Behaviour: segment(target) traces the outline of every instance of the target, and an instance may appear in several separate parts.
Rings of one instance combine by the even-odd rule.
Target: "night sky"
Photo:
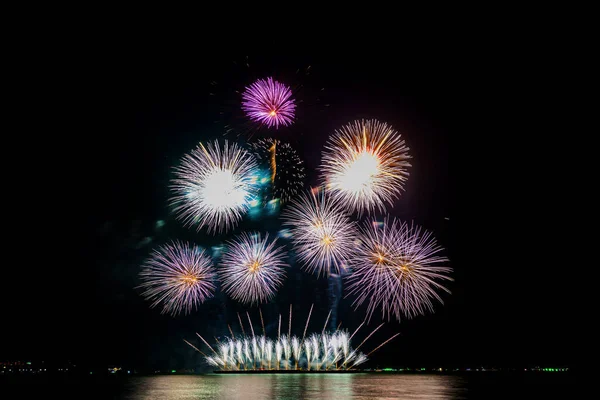
[[[449,258],[455,281],[448,284],[452,294],[443,296],[445,305],[437,304],[435,313],[405,321],[387,323],[369,342],[368,350],[398,331],[401,335],[373,356],[367,366],[503,366],[566,365],[571,361],[570,338],[572,334],[561,266],[552,254],[559,240],[551,233],[553,215],[545,215],[544,195],[553,196],[545,187],[549,179],[530,151],[538,143],[527,134],[536,128],[534,116],[541,106],[534,101],[526,108],[527,87],[515,92],[513,77],[521,74],[490,67],[483,61],[441,55],[407,61],[349,54],[344,57],[257,57],[215,56],[164,59],[156,55],[135,57],[122,54],[87,63],[66,78],[74,93],[67,107],[46,103],[47,110],[56,108],[59,150],[49,157],[57,184],[50,184],[49,171],[39,170],[44,182],[42,193],[49,198],[49,208],[17,232],[23,249],[10,268],[5,285],[0,359],[71,360],[88,366],[125,365],[141,370],[201,367],[202,359],[182,339],[197,342],[194,332],[216,335],[228,335],[227,322],[238,333],[237,311],[249,310],[257,329],[260,325],[257,307],[243,308],[220,293],[189,316],[172,317],[150,308],[137,289],[139,268],[153,247],[174,239],[185,239],[207,247],[221,243],[233,235],[211,236],[182,227],[167,206],[172,166],[199,141],[221,138],[240,141],[272,136],[290,142],[305,162],[309,184],[315,185],[323,144],[335,128],[359,118],[375,118],[389,123],[403,135],[413,158],[405,191],[389,213],[405,220],[412,220],[433,232]],[[320,331],[328,313],[327,280],[312,277],[294,265],[276,300],[262,307],[268,332],[276,335],[278,313],[286,322],[290,302],[294,307],[294,332],[301,334],[311,303],[315,303],[311,327]],[[272,76],[291,85],[299,102],[294,126],[277,130],[259,129],[245,120],[240,110],[240,91],[255,79]],[[351,331],[364,318],[364,308],[353,312],[349,299],[341,300],[338,318]],[[266,216],[262,221],[244,221],[233,233],[246,229],[277,232],[279,220]],[[514,165],[525,160],[529,167],[526,171]],[[371,330],[380,323],[376,315],[369,325]],[[30,200],[21,205],[31,210]],[[158,219],[166,223],[157,230]]]

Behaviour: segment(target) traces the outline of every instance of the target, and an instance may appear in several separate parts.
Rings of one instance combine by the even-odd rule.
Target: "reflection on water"
[[[133,378],[129,382],[129,389],[124,398],[135,400],[148,399],[165,399],[169,400],[192,399],[242,399],[247,400],[264,399],[375,399],[465,399],[466,390],[463,377],[458,376],[428,375],[389,375],[355,374],[326,375],[320,374],[291,374],[253,375],[235,374],[233,375],[173,376],[158,376]]]

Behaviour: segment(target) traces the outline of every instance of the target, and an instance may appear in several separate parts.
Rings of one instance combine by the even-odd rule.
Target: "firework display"
[[[263,370],[282,371],[286,370],[314,372],[323,371],[348,371],[367,361],[368,356],[399,335],[396,334],[378,346],[366,355],[358,350],[383,324],[375,328],[354,350],[351,346],[351,340],[364,323],[357,328],[351,336],[346,330],[337,330],[332,333],[326,333],[324,328],[321,333],[316,333],[306,336],[306,328],[302,337],[295,336],[290,333],[281,335],[281,314],[277,339],[272,339],[264,335],[255,336],[249,314],[247,314],[252,336],[244,335],[228,337],[220,341],[213,348],[201,335],[197,334],[212,355],[208,355],[189,342],[185,342],[203,355],[207,364],[216,368],[220,371],[256,371]],[[291,305],[290,308],[290,324],[289,329],[291,333]],[[306,323],[307,328],[310,319],[310,311]],[[238,314],[239,321],[243,331],[243,326]]]
[[[278,138],[261,138],[248,143],[235,143],[224,140],[203,141],[182,158],[174,170],[170,185],[169,205],[184,227],[214,235],[233,234],[233,238],[224,236],[209,245],[217,267],[206,252],[186,242],[172,242],[153,251],[139,273],[141,294],[153,307],[162,306],[162,312],[175,316],[189,313],[215,294],[217,287],[240,307],[251,307],[274,300],[288,274],[287,268],[295,268],[296,260],[301,270],[328,281],[314,290],[297,289],[291,296],[309,296],[314,292],[327,290],[330,311],[322,331],[307,334],[312,305],[301,336],[292,335],[291,305],[287,332],[281,333],[281,314],[276,338],[267,336],[261,311],[262,335],[255,333],[248,313],[251,335],[245,332],[242,318],[237,314],[242,333],[236,336],[229,325],[230,336],[223,338],[217,328],[213,333],[217,342],[213,347],[198,335],[210,351],[205,352],[185,341],[204,356],[206,363],[219,371],[351,371],[368,360],[368,356],[395,338],[396,334],[365,355],[359,348],[384,324],[378,325],[355,349],[350,345],[354,335],[376,315],[387,321],[409,319],[434,311],[434,302],[443,303],[442,292],[450,293],[446,285],[451,279],[452,269],[433,235],[417,225],[406,223],[386,214],[382,223],[370,218],[375,214],[387,212],[402,193],[409,175],[411,155],[403,137],[390,124],[370,119],[353,121],[336,129],[326,141],[316,176],[309,176],[303,161],[289,141],[297,147],[301,140],[316,139],[321,132],[306,137],[301,123],[280,131]],[[294,124],[297,104],[307,107],[306,96],[296,102],[289,86],[268,77],[251,83],[241,94],[241,108],[251,121],[250,127],[258,133],[266,132],[257,125],[276,129]],[[353,310],[365,309],[364,321],[352,335],[338,326],[338,305],[342,298],[351,298]],[[319,184],[307,191],[302,188],[313,177]],[[306,141],[300,146],[314,151],[314,143]],[[319,162],[305,153],[307,165]],[[255,229],[272,232],[263,234],[247,232]],[[324,299],[319,292],[314,298]],[[305,107],[301,114],[309,115]],[[289,250],[291,266],[287,264]]]
[[[355,352],[350,346],[347,332],[342,331],[331,334],[314,334],[301,344],[300,338],[293,336],[289,337],[285,335],[276,340],[272,340],[264,336],[232,338],[228,338],[218,346],[218,352],[204,358],[208,364],[221,370],[255,370],[259,369],[278,370],[302,369],[308,371],[331,370],[349,370],[365,362],[367,358],[363,353]]]
[[[181,313],[187,314],[208,298],[212,297],[215,289],[214,280],[215,275],[212,271],[212,259],[205,252],[184,242],[175,242],[171,243],[154,250],[151,256],[144,265],[140,273],[141,284],[139,287],[145,289],[141,296],[152,302],[151,307],[162,305],[162,312],[175,315]]]
[[[322,180],[327,190],[342,202],[347,209],[352,212],[357,211],[359,215],[372,212],[376,209],[385,212],[385,205],[392,205],[394,200],[398,197],[408,176],[407,169],[410,165],[409,161],[408,148],[402,138],[391,126],[376,120],[360,120],[349,124],[336,131],[328,140],[323,154],[321,168]]]
[[[439,281],[453,280],[447,275],[453,270],[443,265],[449,260],[439,254],[443,249],[436,242],[432,234],[415,225],[402,222],[394,218],[386,218],[383,224],[365,222],[360,228],[360,244],[352,261],[353,273],[348,276],[348,294],[357,296],[354,305],[358,307],[367,302],[367,314],[369,319],[376,309],[380,309],[383,317],[389,320],[392,316],[399,320],[403,317],[410,318],[428,311],[433,312],[432,298],[444,303],[436,290],[449,291]]]
[[[283,282],[286,264],[283,260],[286,256],[283,247],[276,247],[277,239],[270,241],[268,234],[262,239],[259,233],[251,234],[243,233],[233,241],[229,242],[228,247],[224,253],[218,271],[219,277],[223,285],[223,290],[233,299],[245,303],[258,303],[266,301],[273,297]]]
[[[266,79],[260,79],[250,85],[242,94],[242,108],[251,120],[256,121],[269,127],[273,127],[277,128],[281,125],[285,126],[290,125],[293,121],[295,109],[295,105],[290,88],[270,77]]]
[[[296,152],[289,143],[282,142],[278,139],[269,138],[265,139],[261,139],[251,144],[253,152],[256,156],[259,163],[266,166],[270,173],[270,179],[272,186],[272,197],[280,199],[282,203],[288,202],[302,187],[306,176],[304,167],[302,161]]]
[[[248,209],[249,204],[256,192],[256,172],[257,164],[254,157],[236,144],[226,141],[222,147],[217,140],[206,145],[200,143],[197,148],[183,158],[180,165],[175,168],[175,178],[172,182],[171,188],[174,193],[171,202],[178,217],[187,227],[196,224],[198,231],[206,225],[208,232],[227,231],[235,226]]]
[[[349,218],[344,209],[337,201],[322,191],[318,194],[311,191],[302,195],[298,199],[293,201],[283,214],[284,224],[290,227],[292,242],[301,262],[308,271],[320,275],[328,276],[333,273],[338,274],[345,269],[348,261],[352,256],[355,237],[355,225]]]

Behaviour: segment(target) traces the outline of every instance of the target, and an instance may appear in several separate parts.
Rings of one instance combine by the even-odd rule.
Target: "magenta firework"
[[[333,273],[338,274],[347,267],[347,262],[351,257],[354,246],[354,242],[356,235],[354,222],[350,220],[343,207],[339,203],[323,192],[316,194],[312,192],[302,195],[291,203],[283,214],[284,224],[289,226],[292,236],[292,241],[299,258],[306,270],[317,275],[328,276]]]
[[[151,308],[162,304],[162,313],[168,313],[174,315],[181,313],[187,314],[208,298],[213,296],[215,289],[211,257],[203,250],[184,242],[176,241],[154,250],[149,259],[145,262],[139,275],[142,282],[138,287],[146,290],[141,295],[151,303]]]
[[[176,167],[171,187],[174,194],[171,201],[178,218],[187,226],[197,225],[198,231],[204,226],[208,226],[208,232],[227,231],[235,226],[249,208],[249,203],[257,191],[257,164],[255,158],[249,153],[234,143],[230,144],[226,140],[222,147],[217,140],[205,146],[201,143],[189,154],[183,158],[180,165]]]
[[[357,211],[359,215],[365,212],[371,212],[377,209],[385,212],[385,204],[391,205],[394,199],[398,197],[408,176],[407,168],[410,167],[408,149],[400,135],[390,126],[375,120],[359,121],[357,120],[339,129],[328,139],[323,156],[321,169],[323,182],[330,193],[341,201],[350,212]]]
[[[390,320],[392,316],[399,320],[403,317],[408,318],[434,311],[432,299],[444,303],[436,290],[450,291],[439,282],[453,280],[448,275],[453,269],[443,265],[449,260],[439,254],[442,249],[431,234],[417,226],[394,219],[386,218],[383,223],[366,221],[360,228],[360,243],[351,265],[354,272],[348,276],[348,294],[357,296],[353,304],[356,308],[367,302],[367,314],[369,319],[377,308],[381,310],[382,318]]]
[[[295,106],[293,99],[291,97],[292,93],[289,87],[269,77],[266,80],[260,79],[250,85],[242,94],[242,108],[250,119],[270,127],[278,128],[280,125],[287,126],[291,124],[294,118]]]
[[[233,299],[243,303],[259,303],[267,301],[273,297],[283,282],[286,264],[283,260],[286,256],[283,246],[276,248],[276,239],[270,241],[267,233],[263,240],[259,233],[249,234],[244,232],[234,240],[228,243],[228,246],[222,257],[218,272],[225,292]]]

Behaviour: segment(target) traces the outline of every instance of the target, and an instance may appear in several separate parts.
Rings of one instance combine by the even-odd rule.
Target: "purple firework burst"
[[[444,265],[449,259],[438,254],[443,250],[431,233],[423,230],[418,226],[386,217],[383,223],[366,221],[360,228],[360,244],[357,248],[351,264],[353,272],[348,278],[348,294],[356,296],[353,306],[357,307],[367,302],[367,313],[369,320],[375,310],[380,308],[383,318],[390,320],[392,316],[399,320],[403,316],[409,319],[427,311],[434,312],[432,299],[444,303],[437,290],[450,292],[441,282],[453,280],[449,275],[452,269]]]
[[[285,273],[284,269],[287,265],[283,260],[286,255],[284,251],[284,246],[276,247],[276,240],[268,241],[268,233],[262,240],[260,234],[249,234],[244,232],[233,241],[229,242],[228,248],[223,255],[218,272],[225,292],[233,299],[245,303],[259,303],[267,301],[273,297],[282,284]]]
[[[348,263],[352,258],[353,251],[355,247],[355,223],[351,222],[342,205],[334,199],[322,192],[318,195],[311,191],[310,194],[305,194],[294,200],[290,206],[282,215],[285,224],[290,226],[293,244],[299,259],[307,270],[314,273],[318,276],[322,274],[328,277],[332,274],[339,274],[345,270]]]
[[[289,87],[269,77],[266,80],[260,79],[250,85],[246,89],[242,95],[242,108],[251,120],[257,121],[270,127],[278,128],[280,125],[287,126],[291,124],[294,116],[295,106],[293,99],[291,97],[292,93]]]
[[[143,266],[140,276],[142,283],[138,288],[144,288],[143,297],[152,302],[151,307],[163,304],[162,313],[168,313],[175,315],[181,312],[187,314],[207,299],[213,296],[215,288],[214,281],[215,275],[212,270],[212,261],[210,256],[203,250],[189,244],[176,241],[154,250],[151,256]]]

